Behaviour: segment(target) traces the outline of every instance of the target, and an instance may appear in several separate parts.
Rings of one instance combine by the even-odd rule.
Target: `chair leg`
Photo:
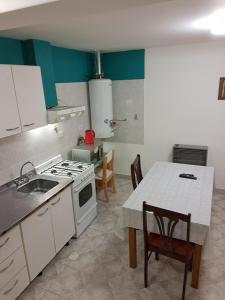
[[[187,279],[188,269],[188,265],[186,262],[185,267],[184,274],[183,287],[182,296],[182,300],[185,300],[185,294]]]
[[[148,286],[148,252],[149,251],[145,250],[144,266],[144,285],[146,289]]]
[[[113,193],[116,193],[116,188],[115,179],[115,175],[113,175],[111,181],[112,179],[112,187]]]
[[[155,254],[155,258],[158,262],[159,258],[159,253],[157,251]]]
[[[104,193],[107,201],[109,201],[109,199],[107,191],[107,183],[103,183]]]
[[[193,259],[192,259],[189,264],[189,271],[192,272],[193,266]]]

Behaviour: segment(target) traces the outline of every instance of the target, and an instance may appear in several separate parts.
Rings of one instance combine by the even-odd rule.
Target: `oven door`
[[[96,210],[96,204],[97,206],[96,199],[96,198],[95,177],[93,176],[79,186],[75,188],[74,189],[74,205],[76,220],[77,225],[85,221],[85,217],[86,218],[91,214],[94,209]]]

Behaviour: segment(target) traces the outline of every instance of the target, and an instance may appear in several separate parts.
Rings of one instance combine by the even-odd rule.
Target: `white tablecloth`
[[[213,187],[214,169],[211,167],[198,166],[165,162],[156,162],[146,175],[139,185],[122,207],[122,221],[123,227],[132,227],[138,229],[142,229],[142,204],[144,200],[151,205],[175,211],[186,214],[191,212],[191,231],[190,240],[200,245],[203,245],[210,225]],[[179,223],[175,232],[175,237],[185,239],[186,235],[186,225]],[[178,176],[182,173],[189,173],[194,174],[197,178],[197,180],[185,179]],[[157,231],[154,221],[153,215],[149,213],[149,218],[150,230]]]

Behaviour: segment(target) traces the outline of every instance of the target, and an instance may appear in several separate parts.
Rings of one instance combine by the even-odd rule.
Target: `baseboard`
[[[115,174],[117,178],[122,178],[131,179],[131,176],[130,175],[118,174],[117,173]]]

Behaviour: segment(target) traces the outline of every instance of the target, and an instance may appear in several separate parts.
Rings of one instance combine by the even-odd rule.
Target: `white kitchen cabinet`
[[[1,92],[0,101],[0,138],[20,133],[21,131],[21,126],[18,109],[16,96],[15,92],[13,79],[10,65],[0,65],[0,94]]]
[[[7,284],[7,285],[0,289],[0,299],[3,300],[13,300],[17,299],[17,298],[28,285],[29,283],[29,279],[26,267],[24,267],[21,271],[16,274]]]
[[[19,271],[25,267],[26,267],[26,263],[25,258],[23,247],[21,246],[20,248],[16,250],[13,254],[8,257],[7,259],[0,263],[0,289],[12,279]]]
[[[15,227],[0,237],[0,263],[3,261],[12,254],[15,250],[21,246],[22,246],[22,240],[19,226],[15,226]]]
[[[15,300],[20,293],[24,290],[29,283],[29,279],[28,274],[25,257],[24,249],[23,247],[21,233],[19,225],[16,225],[13,229],[9,231],[5,234],[0,237],[0,299]]]
[[[36,66],[27,66],[17,65],[12,67],[12,71],[15,88],[15,90],[21,123],[22,131],[24,132],[29,130],[47,125],[47,120],[45,104],[41,73],[40,67]]]
[[[46,204],[24,220],[21,224],[22,234],[24,243],[24,247],[26,255],[30,277],[32,281],[53,258],[56,254],[70,239],[75,233],[74,217],[73,212],[72,200],[71,187],[67,187],[67,188],[54,197]]]
[[[75,235],[75,228],[73,210],[71,188],[69,187],[60,193],[50,201],[52,221],[54,236],[56,253],[68,242],[73,235]]]
[[[46,204],[24,220],[21,224],[23,238],[24,242],[24,246],[28,264],[28,268],[31,280],[33,280],[43,269],[51,260],[55,255],[55,248],[50,209],[50,205]]]
[[[40,67],[36,66],[28,66],[18,65],[14,66],[10,65],[0,65],[0,103],[1,107],[0,112],[0,138],[1,138],[16,134],[47,125],[47,119],[44,95]]]

